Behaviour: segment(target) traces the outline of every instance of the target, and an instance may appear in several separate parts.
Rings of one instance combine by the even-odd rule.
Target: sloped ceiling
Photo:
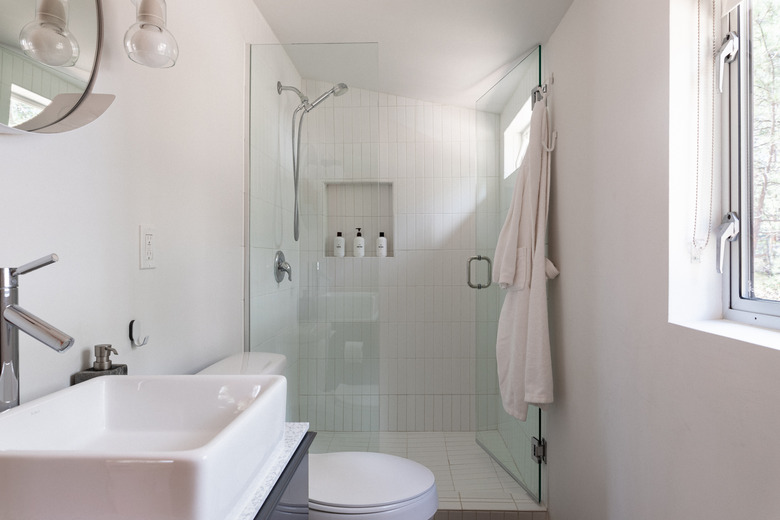
[[[348,80],[355,86],[422,100],[469,107],[524,55],[538,44],[545,44],[573,0],[254,0],[281,43],[339,43],[374,42],[375,64],[355,65],[358,61],[309,52],[289,52],[302,77],[335,82]],[[333,74],[323,78],[323,68]],[[314,46],[294,46],[300,50]],[[350,46],[329,46],[343,49]]]

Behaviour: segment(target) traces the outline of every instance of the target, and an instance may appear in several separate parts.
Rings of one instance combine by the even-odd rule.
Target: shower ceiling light
[[[73,66],[79,58],[79,46],[77,41],[68,29],[68,13],[69,9],[68,0],[37,0],[35,19],[23,27],[19,36],[20,45],[26,55],[44,64],[52,66]]]
[[[131,26],[125,34],[124,43],[126,51],[130,59],[140,64],[154,68],[166,68],[174,65],[178,56],[178,46],[174,37],[166,28],[166,5],[165,0],[132,0],[137,7],[137,23]]]

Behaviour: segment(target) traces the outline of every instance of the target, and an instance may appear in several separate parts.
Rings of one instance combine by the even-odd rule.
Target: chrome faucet
[[[58,352],[64,352],[74,343],[74,339],[24,309],[18,305],[18,276],[25,274],[58,261],[57,255],[53,254],[15,268],[0,268],[0,413],[19,405],[19,340],[18,331],[21,330]]]

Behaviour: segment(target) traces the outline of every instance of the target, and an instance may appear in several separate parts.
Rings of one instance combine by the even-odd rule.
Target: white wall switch
[[[153,227],[149,226],[140,226],[139,243],[140,269],[154,269],[156,266],[156,250],[155,231]]]

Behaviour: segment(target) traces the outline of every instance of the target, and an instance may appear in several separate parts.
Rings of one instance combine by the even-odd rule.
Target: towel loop
[[[557,141],[558,133],[557,131],[553,131],[551,136],[550,147],[548,147],[545,143],[541,143],[547,153],[551,153],[555,149]]]

